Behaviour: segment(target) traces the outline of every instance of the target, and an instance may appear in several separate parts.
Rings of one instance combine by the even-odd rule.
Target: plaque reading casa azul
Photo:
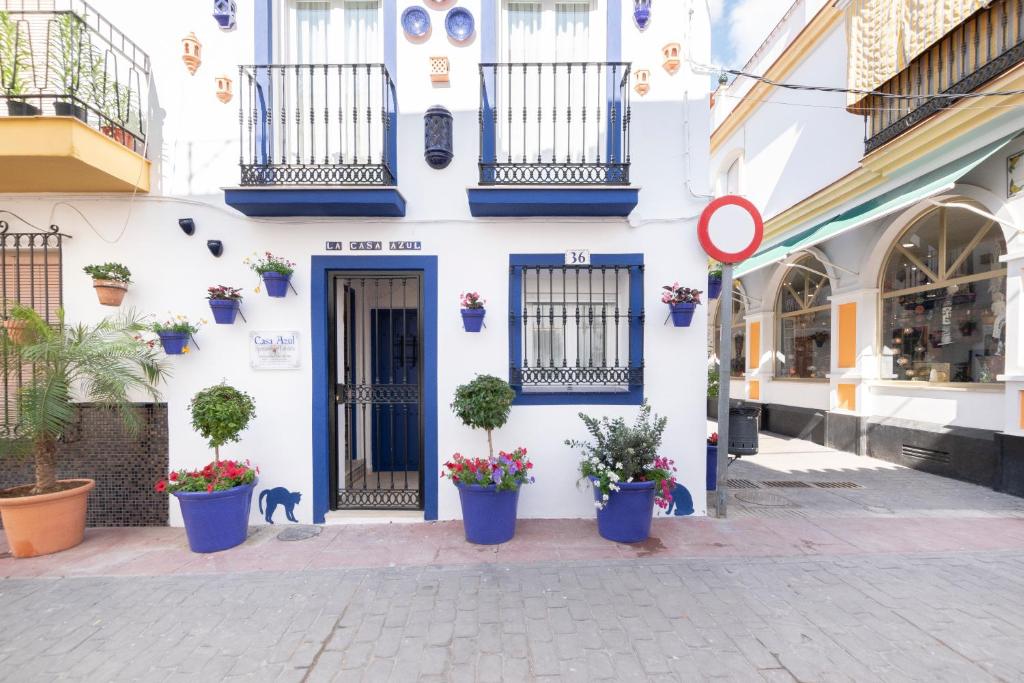
[[[298,331],[252,331],[250,335],[250,361],[252,369],[265,370],[283,370],[299,368]]]

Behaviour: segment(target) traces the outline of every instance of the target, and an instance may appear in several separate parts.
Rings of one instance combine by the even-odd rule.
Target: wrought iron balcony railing
[[[865,154],[873,151],[934,114],[963,100],[958,96],[973,92],[986,83],[1024,61],[1024,0],[995,0],[977,12],[915,59],[899,74],[878,89],[888,96],[870,96],[862,105],[865,109]]]
[[[395,184],[394,163],[396,136],[394,84],[384,64],[302,64],[240,66],[239,107],[241,186],[282,185],[334,185],[387,186]]]
[[[146,128],[145,121],[150,64],[148,55],[89,5],[79,0],[0,0],[0,97],[3,101],[0,116],[73,116],[135,151],[143,152]]]
[[[629,185],[629,148],[630,108],[629,95],[630,63],[576,62],[571,63],[482,63],[479,68],[480,86],[479,126],[480,146],[480,185],[573,185],[602,184]]]

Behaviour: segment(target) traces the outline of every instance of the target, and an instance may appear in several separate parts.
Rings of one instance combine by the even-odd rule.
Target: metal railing
[[[937,112],[961,102],[963,98],[942,95],[962,95],[973,92],[989,81],[1024,61],[1024,0],[996,0],[977,12],[912,61],[906,68],[877,89],[888,96],[869,96],[861,105],[865,110],[865,153],[871,152]],[[927,97],[934,93],[942,93],[937,96]]]
[[[479,125],[480,147],[480,185],[569,185],[602,184],[629,185],[629,133],[631,112],[629,98],[630,64],[619,62],[532,63],[481,63],[479,69],[480,86]]]
[[[387,68],[382,64],[241,65],[239,83],[240,164],[242,185],[395,185],[394,158],[396,140],[395,87]]]
[[[89,5],[79,0],[0,0],[0,97],[3,101],[0,116],[73,116],[138,153],[144,150],[150,62],[148,55]]]

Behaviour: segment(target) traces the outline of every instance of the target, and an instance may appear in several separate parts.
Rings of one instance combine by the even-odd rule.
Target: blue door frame
[[[424,519],[437,520],[438,478],[431,473],[438,471],[437,440],[437,256],[314,256],[311,260],[311,309],[312,401],[313,519],[314,523],[324,523],[330,504],[330,411],[337,410],[331,383],[329,358],[330,348],[328,300],[332,273],[348,271],[421,271],[423,280],[422,339],[422,386],[424,466]]]

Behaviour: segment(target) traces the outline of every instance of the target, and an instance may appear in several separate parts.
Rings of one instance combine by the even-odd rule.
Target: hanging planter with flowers
[[[663,285],[662,302],[668,304],[670,308],[670,314],[674,327],[686,327],[690,326],[696,306],[700,304],[700,296],[703,291],[680,286],[677,281],[671,285]]]
[[[206,321],[201,319],[198,323],[191,323],[185,316],[178,315],[166,320],[152,323],[150,328],[159,338],[164,351],[168,355],[181,355],[189,352],[189,340],[194,341],[192,337]]]
[[[713,300],[717,299],[720,295],[722,287],[722,268],[721,264],[716,264],[708,273],[708,299]]]
[[[245,259],[245,263],[262,278],[263,283],[266,287],[268,296],[278,298],[285,297],[290,286],[290,282],[294,269],[295,263],[283,258],[275,256],[267,250],[262,257],[257,257],[254,253],[252,258]],[[255,290],[259,293],[259,287]]]
[[[109,262],[111,263],[89,265],[83,268],[84,272],[93,278],[93,286],[97,294],[100,304],[108,306],[120,306],[123,300],[130,282],[131,273],[127,267],[119,263]]]
[[[461,314],[464,328],[466,332],[477,333],[481,331],[486,313],[485,302],[476,291],[460,294]]]
[[[239,311],[240,303],[242,299],[241,289],[222,285],[208,287],[207,298],[216,324],[230,325],[234,323]]]

